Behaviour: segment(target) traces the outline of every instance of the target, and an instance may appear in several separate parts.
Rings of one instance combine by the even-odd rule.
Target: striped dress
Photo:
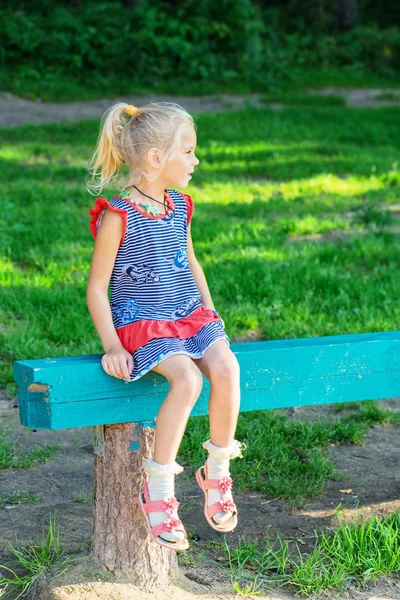
[[[94,206],[90,211],[90,231],[95,238],[106,208],[119,213],[123,221],[123,233],[110,280],[110,305],[114,327],[124,348],[133,355],[134,367],[129,381],[137,380],[162,361],[172,356],[181,354],[196,358],[202,357],[208,348],[218,340],[223,339],[230,345],[229,339],[225,332],[223,322],[218,313],[205,307],[190,268],[187,256],[187,230],[194,208],[191,196],[169,188],[166,193],[169,210],[164,214],[153,216],[148,214],[130,200],[117,195],[108,201],[104,198],[97,198]]]

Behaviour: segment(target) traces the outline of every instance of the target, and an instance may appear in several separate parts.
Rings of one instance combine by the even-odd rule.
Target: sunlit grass
[[[136,81],[134,77],[123,78],[112,73],[102,73],[100,78],[90,78],[90,86],[86,77],[83,81],[77,81],[75,73],[66,75],[47,73],[35,74],[31,77],[24,71],[22,76],[13,69],[8,70],[5,65],[2,71],[2,89],[22,97],[34,100],[38,97],[45,102],[64,102],[97,100],[110,96],[110,89],[116,98],[122,96],[127,97],[131,96],[138,97],[145,94],[175,95],[178,88],[180,95],[197,96],[228,94],[246,94],[258,92],[278,101],[285,102],[293,103],[302,104],[307,103],[315,106],[321,105],[317,96],[311,96],[312,100],[305,101],[305,95],[310,89],[323,88],[329,86],[394,89],[400,88],[398,78],[384,77],[369,73],[358,65],[314,69],[297,67],[291,68],[275,81],[271,91],[271,83],[268,77],[263,81],[240,77],[235,81],[218,80],[168,77],[158,81],[156,86],[144,86],[142,81]],[[341,104],[341,96],[332,96],[326,101],[333,105]]]
[[[387,227],[391,222],[387,206],[399,202],[400,177],[397,168],[400,126],[399,109],[349,110],[335,106],[328,109],[296,107],[274,111],[267,109],[244,109],[236,112],[195,115],[198,129],[198,155],[200,162],[191,185],[183,191],[192,195],[195,205],[192,233],[196,254],[204,269],[217,310],[222,314],[231,341],[253,329],[262,340],[397,329],[399,321],[398,238]],[[97,137],[99,120],[3,129],[0,161],[6,174],[2,192],[2,224],[0,228],[0,344],[1,348],[0,379],[15,394],[11,366],[15,359],[101,352],[102,348],[86,308],[85,291],[93,244],[89,229],[88,211],[95,201],[85,188],[85,162],[90,158]],[[308,234],[322,235],[338,229],[354,234],[338,241],[292,241]],[[110,199],[116,189],[108,189],[101,193]]]
[[[373,401],[365,401],[351,405],[345,404],[347,414],[331,420],[323,419],[311,422],[307,420],[293,420],[275,411],[253,411],[240,414],[236,433],[236,437],[247,445],[243,460],[232,461],[230,467],[237,491],[243,493],[256,491],[273,497],[286,499],[294,506],[303,507],[314,497],[321,493],[326,479],[343,479],[344,475],[337,471],[336,467],[325,450],[329,444],[361,444],[370,426],[379,423],[400,424],[400,413],[386,410],[379,406]],[[205,459],[201,444],[208,436],[208,416],[200,416],[189,420],[179,451],[177,460],[186,467],[186,477],[190,480],[195,474],[196,466]]]
[[[340,523],[336,531],[319,534],[315,533],[314,549],[307,555],[292,552],[287,541],[278,536],[273,541],[266,531],[262,540],[249,540],[241,535],[235,544],[228,544],[227,540],[212,543],[212,547],[220,552],[225,560],[221,563],[229,568],[232,583],[237,591],[247,589],[268,590],[270,586],[284,585],[303,597],[319,599],[337,597],[334,592],[346,593],[350,586],[360,587],[370,581],[376,581],[378,577],[390,574],[397,575],[400,571],[400,547],[398,543],[400,531],[400,515],[399,511],[381,519],[373,517],[362,522]]]
[[[70,563],[80,559],[66,554],[66,550],[62,549],[60,531],[56,524],[56,512],[50,519],[47,532],[42,528],[42,538],[31,545],[17,541],[15,545],[8,543],[9,549],[13,557],[8,563],[0,566],[0,597],[5,600],[15,600],[27,598],[39,578],[45,576],[52,579],[62,574]],[[56,576],[49,573],[52,568],[59,571]]]
[[[191,185],[183,191],[192,195],[195,205],[192,233],[196,255],[204,270],[215,305],[223,318],[231,341],[252,331],[265,340],[400,329],[400,283],[398,275],[399,238],[387,226],[394,223],[386,209],[400,200],[400,178],[397,168],[400,134],[399,108],[382,109],[372,112],[334,107],[328,110],[296,107],[279,111],[249,109],[227,114],[202,115],[198,117],[198,155],[201,161]],[[98,353],[103,350],[86,308],[85,291],[93,246],[87,213],[95,201],[85,190],[85,161],[91,156],[98,131],[98,120],[3,130],[1,165],[6,174],[2,192],[2,222],[0,226],[0,380],[15,395],[12,371],[13,360]],[[361,443],[370,424],[396,420],[364,403],[353,414],[330,424],[294,422],[269,411],[240,414],[237,438],[245,441],[249,431],[253,432],[244,472],[239,461],[231,463],[237,489],[250,489],[282,498],[300,506],[322,491],[326,479],[341,477],[324,449],[328,443]],[[208,434],[207,418],[191,418],[180,450],[182,463],[198,464],[204,458],[199,449]],[[343,228],[352,234],[337,241],[309,242],[300,236],[326,233]],[[307,591],[318,578],[313,574],[308,584],[305,571],[313,570],[310,564],[298,575],[297,584]],[[12,465],[14,449],[9,439],[3,439],[4,465]],[[109,199],[116,190],[112,189],[101,192]],[[237,580],[237,591],[247,588]],[[285,554],[273,558],[286,561]]]

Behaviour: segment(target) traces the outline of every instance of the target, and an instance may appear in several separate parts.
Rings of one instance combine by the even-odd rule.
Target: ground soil
[[[14,95],[8,92],[0,92],[0,127],[16,126],[31,123],[39,123],[69,121],[91,118],[100,118],[106,109],[117,101],[127,102],[127,98],[113,98],[91,101],[57,104],[59,103],[44,103],[39,99],[32,101]],[[159,95],[153,94],[129,97],[129,102],[141,106],[150,102],[165,101],[172,101],[182,105],[191,113],[195,114],[230,110],[241,107],[246,104],[257,107],[269,106],[275,109],[281,109],[281,104],[276,102],[267,104],[261,100],[262,94],[256,93],[245,95],[217,94],[200,97]],[[345,98],[348,107],[367,107],[372,108],[391,105],[399,105],[400,99],[400,90],[363,89],[331,88],[309,90],[309,94],[333,95],[339,95]],[[380,94],[385,94],[386,98],[379,100]]]
[[[321,496],[312,500],[306,508],[294,510],[286,501],[251,493],[235,496],[241,518],[238,527],[228,538],[233,545],[242,534],[249,539],[263,539],[267,531],[274,538],[276,533],[290,542],[293,552],[297,544],[303,553],[313,549],[315,532],[334,528],[339,524],[334,510],[340,505],[343,510],[341,518],[350,519],[355,515],[386,515],[400,507],[400,469],[399,426],[382,425],[371,428],[363,445],[333,445],[326,450],[345,479],[328,481]],[[6,541],[32,543],[40,537],[43,525],[47,531],[49,517],[57,510],[57,524],[60,528],[64,547],[70,552],[80,552],[82,557],[88,554],[92,531],[92,488],[93,436],[92,427],[53,431],[28,429],[20,425],[16,403],[3,400],[0,404],[1,412],[0,425],[9,430],[13,438],[23,449],[48,443],[58,445],[58,451],[55,457],[28,470],[2,470],[0,485],[0,497],[22,489],[39,496],[40,502],[33,504],[7,505],[0,509],[0,565],[9,559],[10,555]],[[223,566],[218,551],[205,548],[208,542],[222,539],[207,524],[202,513],[202,497],[195,481],[186,481],[183,474],[176,479],[176,494],[181,502],[180,515],[188,532],[197,532],[199,541],[191,541],[192,550],[180,559],[181,564],[174,583],[170,588],[150,593],[99,571],[90,558],[83,558],[52,582],[42,581],[32,597],[36,600],[63,600],[69,598],[84,600],[126,600],[133,598],[137,600],[205,600],[230,599],[236,597],[230,581],[230,570]],[[349,593],[338,597],[361,600],[381,599],[400,600],[400,583],[398,579],[388,579],[369,586],[364,590],[350,588]],[[295,419],[334,418],[336,414],[333,405],[299,408],[289,417]],[[294,596],[277,589],[264,598],[291,600]],[[383,407],[400,410],[400,398],[381,401]],[[77,502],[77,495],[83,493],[89,501]],[[196,565],[195,561],[202,549],[205,553]]]
[[[218,551],[205,548],[207,542],[221,539],[207,524],[201,511],[202,501],[201,492],[194,481],[186,481],[181,474],[176,481],[176,494],[181,502],[180,515],[188,531],[198,533],[199,541],[191,541],[192,550],[181,555],[179,571],[175,575],[174,584],[168,588],[149,593],[98,569],[88,554],[92,531],[92,506],[93,428],[82,428],[54,431],[26,429],[20,425],[16,400],[10,402],[0,395],[0,425],[10,431],[13,439],[24,449],[48,443],[57,445],[58,451],[55,457],[26,471],[12,470],[1,471],[0,496],[23,490],[40,496],[37,504],[6,505],[0,508],[0,564],[4,564],[11,557],[6,541],[31,544],[41,537],[42,527],[48,528],[49,518],[57,510],[57,524],[60,528],[63,546],[69,551],[81,553],[82,558],[53,581],[42,579],[31,596],[31,600],[179,600],[229,600],[237,597],[232,587],[229,570],[222,565]],[[330,446],[327,451],[339,470],[346,479],[327,482],[322,495],[312,500],[306,508],[294,511],[286,501],[257,494],[235,495],[240,515],[239,527],[227,538],[234,544],[244,533],[248,539],[262,539],[267,531],[273,538],[276,533],[290,542],[292,549],[297,545],[305,553],[312,549],[316,532],[334,528],[339,524],[334,510],[340,505],[343,510],[341,518],[351,519],[356,514],[382,516],[400,508],[400,471],[399,426],[380,425],[371,428],[362,446],[348,445]],[[117,99],[64,104],[33,102],[5,93],[0,93],[0,127],[100,117],[106,108]],[[249,96],[218,95],[199,98],[152,96],[129,98],[131,102],[141,104],[162,100],[176,101],[192,112],[209,112],[240,107],[246,102],[256,106],[265,106],[257,93]],[[350,588],[347,594],[337,596],[342,600],[400,600],[400,580],[389,578],[362,589]],[[389,90],[352,90],[328,88],[317,93],[345,95],[348,106],[365,106],[372,107],[393,104],[393,100],[377,101],[374,97]],[[296,409],[290,418],[334,418],[335,412],[332,405]],[[257,597],[272,600],[293,600],[294,596],[276,589]],[[380,402],[386,408],[400,410],[399,398]],[[247,340],[254,339],[254,332],[249,332]],[[279,110],[279,103],[272,106]],[[393,94],[400,97],[396,89]],[[199,558],[201,549],[205,553]]]
[[[326,87],[328,88],[309,90],[309,93],[320,95],[336,95],[345,97],[347,107],[359,107],[374,108],[382,106],[389,106],[398,104],[400,101],[400,90],[384,90],[377,88],[352,88]]]
[[[62,104],[28,100],[6,92],[0,92],[0,127],[18,126],[28,123],[39,123],[69,121],[74,121],[91,118],[100,118],[106,109],[116,102],[127,102],[127,98],[111,98],[92,101],[66,103]],[[166,101],[178,103],[191,113],[196,114],[214,112],[239,108],[247,102],[254,106],[266,106],[260,101],[259,94],[250,94],[246,96],[241,96],[222,94],[201,97],[173,96],[150,94],[141,96],[130,96],[128,100],[135,105],[142,106],[151,102]]]

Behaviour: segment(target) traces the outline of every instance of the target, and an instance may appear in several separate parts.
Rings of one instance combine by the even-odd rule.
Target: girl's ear
[[[161,164],[161,160],[159,148],[153,147],[148,152],[148,160],[151,166],[156,167],[157,167]]]

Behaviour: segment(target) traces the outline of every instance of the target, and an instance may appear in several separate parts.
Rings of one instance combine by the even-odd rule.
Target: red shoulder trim
[[[192,199],[190,195],[182,193],[182,195],[185,201],[187,209],[187,225],[189,225],[194,211],[194,204]]]
[[[128,215],[128,211],[123,209],[119,209],[108,202],[106,198],[100,197],[96,199],[96,200],[93,208],[90,209],[89,214],[91,216],[90,227],[90,231],[94,239],[96,238],[97,232],[101,222],[105,209],[108,208],[115,212],[119,213],[123,221],[123,231],[122,238],[120,242],[120,246],[124,242],[127,228]]]

